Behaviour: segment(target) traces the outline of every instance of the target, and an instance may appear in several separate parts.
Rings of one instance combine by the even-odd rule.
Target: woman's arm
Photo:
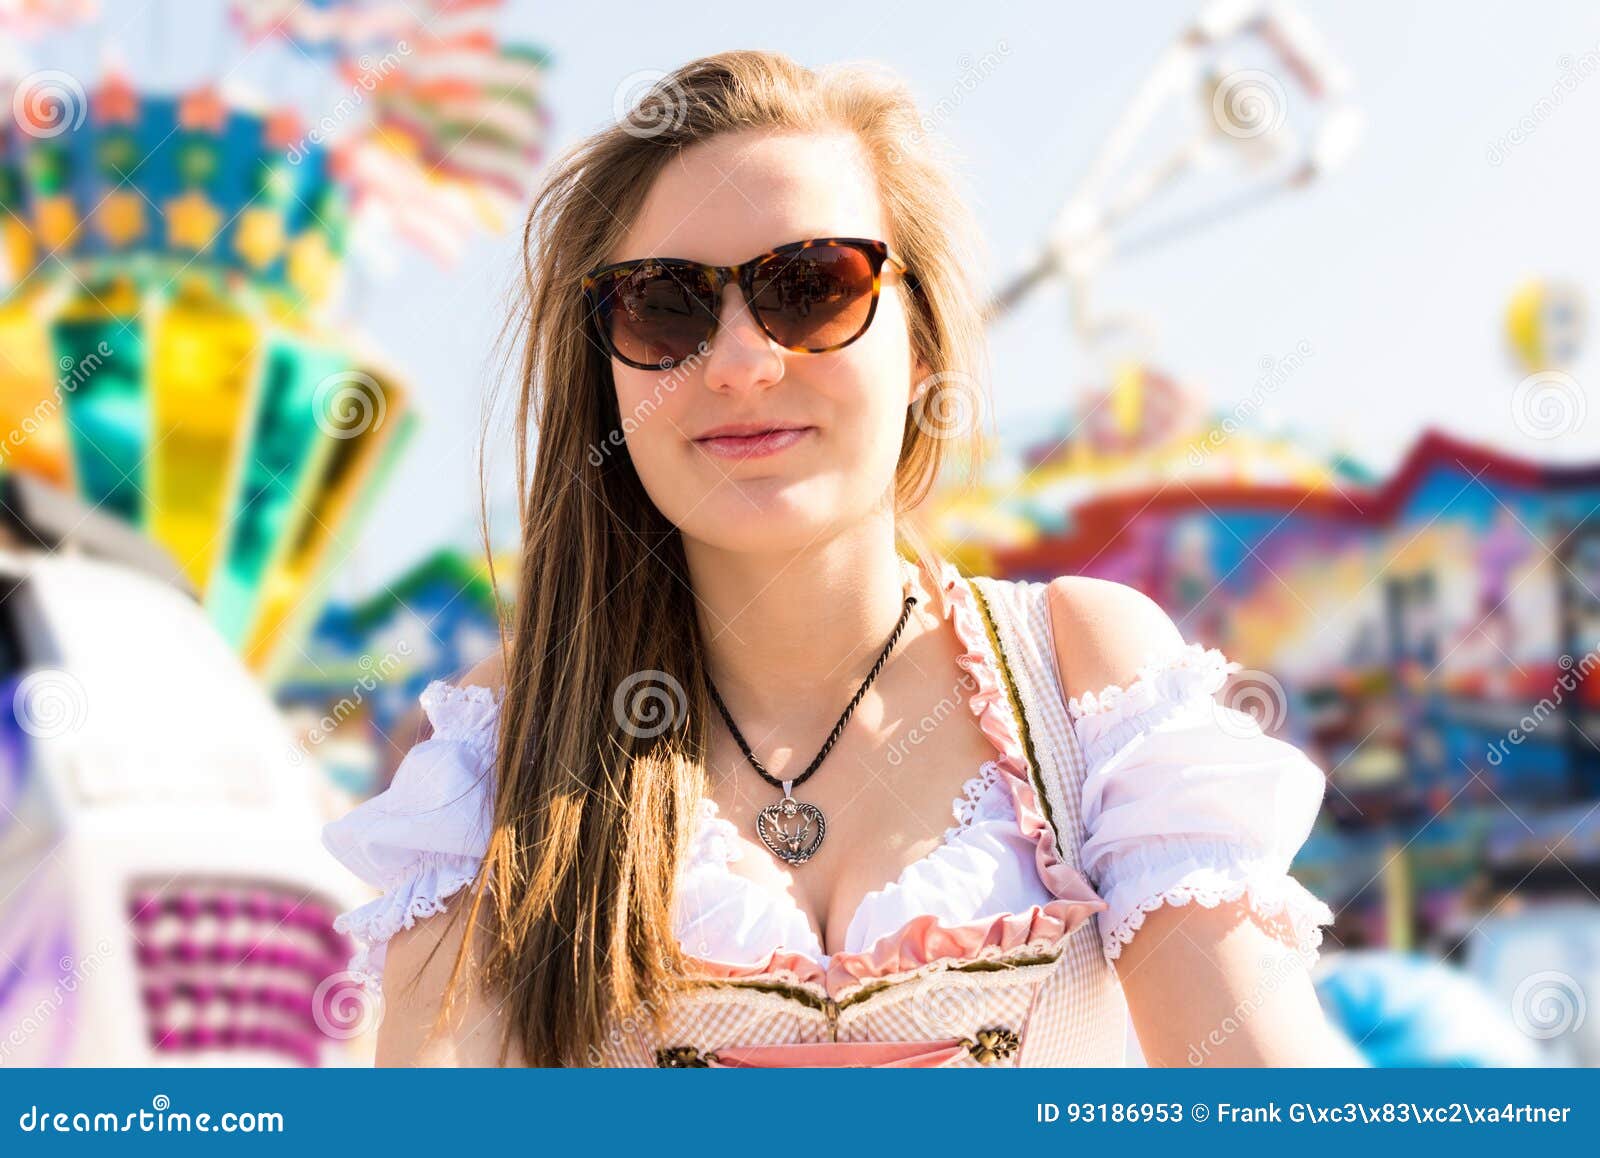
[[[486,993],[473,982],[484,949],[482,933],[463,967],[462,985],[446,1017],[440,1022],[442,1001],[456,960],[471,904],[469,893],[463,890],[448,910],[418,921],[412,928],[399,931],[389,942],[384,972],[384,1004],[377,1045],[376,1066],[488,1067],[525,1064],[515,1040],[504,1059],[499,1055],[510,1002]]]
[[[1361,1066],[1366,1063],[1326,1019],[1305,966],[1292,947],[1266,930],[1243,900],[1207,908],[1201,905],[1165,906],[1154,910],[1115,962],[1142,1050],[1150,1066],[1299,1067]]]
[[[1164,905],[1150,912],[1115,962],[1145,1059],[1152,1066],[1335,1066],[1364,1064],[1349,1043],[1329,1025],[1287,929],[1261,917],[1242,899],[1208,908],[1200,904]],[[1065,694],[1070,697],[1132,683],[1141,665],[1184,645],[1182,635],[1163,610],[1147,596],[1121,584],[1081,577],[1064,577],[1050,583],[1050,605],[1058,671]]]

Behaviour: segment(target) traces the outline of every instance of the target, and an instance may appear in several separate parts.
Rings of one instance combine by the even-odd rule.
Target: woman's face
[[[769,339],[756,323],[738,286],[725,286],[717,326],[706,354],[660,373],[611,362],[628,455],[653,503],[687,537],[721,549],[738,551],[797,550],[864,517],[890,497],[907,411],[917,382],[927,375],[911,352],[900,279],[886,265],[877,312],[868,330],[846,348],[819,354],[789,352]],[[866,153],[853,134],[779,134],[747,132],[721,136],[689,148],[659,174],[627,236],[608,261],[668,256],[731,266],[788,242],[830,236],[873,238],[892,243]],[[780,449],[749,455],[747,445],[707,439],[718,428],[750,425],[800,431],[776,440]]]

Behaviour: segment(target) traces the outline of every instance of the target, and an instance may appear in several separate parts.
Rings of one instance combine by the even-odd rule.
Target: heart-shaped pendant
[[[765,807],[758,813],[756,826],[759,837],[774,855],[791,865],[803,864],[816,853],[825,834],[826,821],[821,810],[812,804],[799,802],[786,793],[779,802]]]

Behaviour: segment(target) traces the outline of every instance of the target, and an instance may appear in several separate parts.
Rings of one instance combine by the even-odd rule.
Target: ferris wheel
[[[1137,348],[1154,344],[1152,323],[1135,311],[1112,312],[1097,306],[1094,290],[1098,277],[1120,257],[1164,245],[1284,192],[1307,187],[1342,166],[1361,139],[1362,118],[1349,99],[1349,78],[1310,23],[1293,7],[1271,0],[1220,0],[1209,4],[1164,50],[1100,148],[1086,174],[1055,215],[1030,264],[1000,290],[991,304],[991,317],[1005,315],[1044,283],[1059,282],[1067,287],[1072,329],[1093,353],[1130,342]]]

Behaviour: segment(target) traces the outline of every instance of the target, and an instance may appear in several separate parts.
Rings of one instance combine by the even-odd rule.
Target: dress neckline
[[[726,863],[741,854],[734,852],[729,854],[707,858],[721,863],[719,876],[725,876],[733,888],[752,890],[767,902],[785,908],[796,929],[804,929],[805,945],[781,945],[783,951],[801,954],[824,968],[834,959],[849,950],[829,954],[808,913],[786,892],[774,893],[737,874],[726,870]],[[953,834],[962,824],[946,828],[937,846],[905,866],[893,879],[863,895],[846,922],[844,944],[855,944],[855,929],[873,903],[905,884],[912,873],[948,848]],[[953,818],[961,822],[963,806],[969,811],[976,797],[999,772],[996,758],[980,765],[977,773],[967,779],[951,802],[950,811]],[[740,835],[733,823],[723,818],[715,801],[707,797],[702,799],[693,848],[703,848],[708,827],[727,838],[738,839]],[[941,625],[951,624],[955,603],[949,597],[950,585],[960,577],[947,563],[935,590],[918,594],[944,595],[935,601],[941,608]],[[927,574],[908,560],[902,560],[908,574],[915,574],[920,588]],[[964,649],[963,659],[970,652],[970,644],[957,630],[957,637]]]
[[[1018,830],[1034,848],[1036,873],[1053,899],[1021,911],[986,915],[953,925],[943,925],[933,913],[916,916],[861,950],[826,954],[808,917],[788,895],[760,892],[773,903],[792,905],[817,953],[809,954],[790,946],[779,946],[755,964],[721,961],[684,951],[685,959],[700,978],[720,982],[781,983],[813,992],[818,997],[842,1000],[870,982],[894,980],[977,961],[1022,959],[1059,944],[1095,913],[1108,908],[1073,864],[1062,856],[1056,834],[1042,807],[1009,680],[982,598],[971,581],[945,560],[936,583],[945,619],[951,622],[962,649],[955,662],[975,683],[967,705],[998,754],[979,771],[982,776],[992,766],[996,779],[1009,793]],[[926,856],[905,867],[896,879],[863,897],[847,926],[846,940],[868,902],[902,883],[915,868],[944,850],[951,832],[946,830],[946,839]],[[742,883],[758,891],[760,887],[735,876]]]
[[[696,862],[685,867],[691,870],[709,866],[715,869],[719,881],[758,894],[764,902],[785,907],[796,929],[803,929],[810,944],[780,946],[786,951],[801,954],[825,969],[832,960],[850,951],[846,948],[830,955],[803,908],[787,893],[774,893],[725,868],[727,863],[743,854],[740,850],[721,851],[729,840],[739,839],[734,823],[722,817],[714,799],[702,799],[695,841]],[[845,945],[857,943],[856,928],[882,898],[904,887],[914,874],[950,851],[959,833],[970,827],[990,796],[1005,792],[1004,775],[996,758],[981,764],[978,773],[967,779],[951,802],[950,811],[955,823],[945,829],[938,844],[927,853],[904,866],[894,879],[862,896],[846,925]]]

